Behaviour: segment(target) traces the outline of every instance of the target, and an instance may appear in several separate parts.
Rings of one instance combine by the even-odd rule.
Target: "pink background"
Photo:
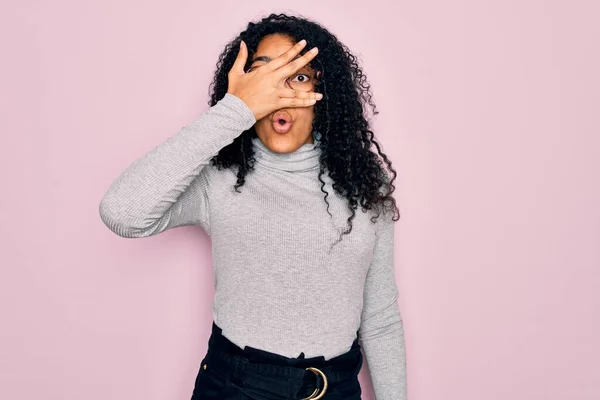
[[[590,400],[600,398],[600,172],[598,3],[593,1],[377,1],[359,2],[302,0],[294,10],[322,21],[361,58],[381,111],[374,126],[399,173],[397,192],[403,218],[397,226],[397,275],[407,340],[410,400]],[[0,111],[2,195],[0,302],[0,398],[14,400],[189,399],[200,360],[206,349],[211,320],[212,282],[210,243],[201,229],[181,228],[147,240],[120,239],[103,226],[98,214],[98,203],[111,181],[134,160],[207,108],[207,90],[220,49],[252,19],[281,7],[276,1],[247,2],[151,1],[20,1],[0,4]],[[366,399],[373,399],[367,367],[360,374]]]

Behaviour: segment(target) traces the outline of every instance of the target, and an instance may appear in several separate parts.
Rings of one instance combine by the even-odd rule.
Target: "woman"
[[[360,349],[365,351],[377,400],[401,400],[406,398],[405,348],[402,321],[397,304],[398,291],[394,271],[394,222],[400,217],[392,193],[396,173],[377,142],[365,116],[367,103],[376,114],[367,80],[350,51],[322,26],[305,18],[273,14],[249,26],[227,45],[220,57],[211,90],[210,109],[135,162],[115,180],[100,204],[100,215],[105,224],[119,236],[142,238],[184,225],[199,225],[211,236],[215,279],[212,332],[195,384],[192,399],[361,399],[358,375],[363,361]],[[391,180],[383,165],[390,169]]]

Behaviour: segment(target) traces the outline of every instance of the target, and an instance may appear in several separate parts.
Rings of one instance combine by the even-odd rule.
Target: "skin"
[[[294,152],[303,145],[309,143],[314,143],[312,134],[314,117],[314,105],[304,107],[293,107],[277,110],[266,116],[258,120],[255,125],[257,135],[264,145],[272,151],[278,153],[285,153]],[[287,51],[294,46],[294,42],[287,36],[279,34],[272,34],[265,37],[261,40],[253,57],[253,60],[266,56],[273,60]],[[274,114],[280,110],[284,110],[291,115],[293,123],[290,131],[284,134],[280,134],[275,131],[270,119]],[[265,65],[267,61],[256,61],[251,64],[251,69]],[[298,71],[298,73],[309,73],[311,69],[306,67]]]

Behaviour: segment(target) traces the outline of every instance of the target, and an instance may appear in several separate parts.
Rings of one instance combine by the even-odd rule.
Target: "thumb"
[[[245,43],[243,40],[240,42],[240,46],[239,51],[233,66],[232,71],[238,74],[244,74],[244,67],[246,63],[247,57],[247,48]]]

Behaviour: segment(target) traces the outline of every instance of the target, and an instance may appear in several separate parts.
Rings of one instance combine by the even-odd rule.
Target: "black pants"
[[[291,358],[247,346],[242,349],[225,337],[221,329],[213,322],[207,353],[202,361],[195,383],[192,400],[207,400],[211,399],[228,400],[297,400],[309,397],[318,387],[318,392],[313,395],[321,400],[361,400],[361,388],[358,378],[358,374],[364,361],[358,341],[358,333],[349,351],[328,360],[321,356],[305,358],[303,351],[298,358]],[[319,397],[323,391],[324,381],[321,372],[325,375],[327,387],[323,396]],[[314,367],[319,370],[307,370],[308,367]]]

